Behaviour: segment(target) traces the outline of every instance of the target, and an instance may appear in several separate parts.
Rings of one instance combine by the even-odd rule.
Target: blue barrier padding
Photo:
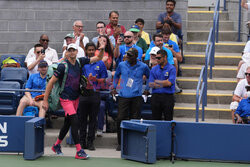
[[[153,125],[143,123],[139,123],[128,121],[122,121],[121,126],[121,157],[127,159],[143,162],[148,163],[155,163],[156,161],[156,127]]]
[[[177,122],[175,130],[176,136],[175,144],[176,152],[176,156],[180,158],[187,158],[198,159],[211,160],[234,161],[246,162],[250,162],[250,157],[249,153],[250,147],[249,140],[250,142],[250,125],[220,124],[198,123],[191,123]]]
[[[148,120],[143,120],[143,123],[155,125],[156,127],[156,157],[159,158],[166,158],[170,156],[171,150],[171,123],[170,121],[166,121]],[[132,120],[130,121],[136,122],[140,122],[140,120]]]
[[[44,135],[45,119],[43,118],[36,117],[30,120],[25,123],[25,147],[23,156],[25,160],[32,160],[36,159],[44,154]]]
[[[24,140],[25,126],[25,122],[33,118],[34,117],[28,117],[8,116],[0,116],[0,152],[24,152]]]

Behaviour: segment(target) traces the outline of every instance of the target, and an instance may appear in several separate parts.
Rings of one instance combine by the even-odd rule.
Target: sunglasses
[[[131,38],[133,36],[124,36],[124,38]]]
[[[77,25],[74,26],[78,28],[83,28],[83,26]]]
[[[163,57],[154,57],[158,60],[159,60]]]
[[[105,27],[97,27],[97,29],[101,29]]]
[[[245,73],[246,76],[250,76],[250,73]]]
[[[40,51],[35,52],[38,54],[39,54],[42,52]]]
[[[47,39],[41,39],[44,43],[45,41],[48,42],[50,41]]]

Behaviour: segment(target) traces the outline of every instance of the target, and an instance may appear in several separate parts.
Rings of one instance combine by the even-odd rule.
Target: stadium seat
[[[25,60],[26,56],[24,55],[2,55],[0,58],[0,66],[2,66],[2,64],[3,60],[4,60],[9,57],[13,57],[14,58],[20,62],[21,67],[26,67],[25,62]]]
[[[8,68],[3,68],[1,72],[1,81],[16,81],[20,83],[22,89],[23,87],[24,89],[25,82],[26,84],[28,72],[26,68],[20,68],[10,67],[6,67]]]
[[[0,115],[10,115],[15,114],[19,103],[20,97],[21,96],[20,92],[11,91],[11,88],[12,89],[20,89],[20,83],[15,81],[0,81]],[[1,89],[4,90],[10,90],[10,91],[1,91]]]

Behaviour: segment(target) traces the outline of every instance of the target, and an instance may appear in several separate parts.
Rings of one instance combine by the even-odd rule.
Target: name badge
[[[131,88],[133,84],[134,80],[131,78],[129,78],[127,82],[126,86]]]

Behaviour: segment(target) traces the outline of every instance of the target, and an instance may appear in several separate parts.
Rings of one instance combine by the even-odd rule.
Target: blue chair
[[[25,83],[27,82],[27,78],[28,72],[26,68],[21,68],[9,67],[5,67],[7,68],[3,68],[1,72],[1,81],[15,81],[19,82],[21,87],[18,89],[23,88],[24,88]]]
[[[11,91],[11,88],[12,89],[20,89],[20,83],[15,81],[0,81],[0,115],[8,115],[15,114],[19,103],[20,97],[21,96],[20,92],[15,91]],[[4,90],[10,90],[10,91],[1,91],[1,89]]]
[[[19,61],[19,62],[21,66],[22,67],[26,67],[25,62],[25,60],[26,56],[24,55],[2,55],[0,58],[0,66],[2,66],[2,64],[3,60],[4,60],[9,57],[12,57]]]

